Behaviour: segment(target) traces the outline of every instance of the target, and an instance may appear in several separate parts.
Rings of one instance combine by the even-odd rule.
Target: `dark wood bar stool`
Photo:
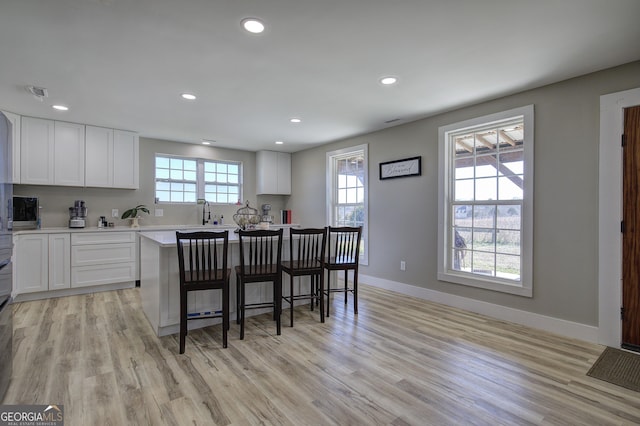
[[[240,325],[240,339],[244,339],[244,331],[245,309],[252,309],[273,307],[277,330],[277,335],[281,335],[281,255],[283,230],[239,230],[239,243],[240,265],[235,267],[237,282],[237,321]],[[273,282],[273,301],[247,304],[245,299],[246,285],[250,283],[264,283]]]
[[[333,227],[329,226],[327,233],[327,257],[325,261],[324,267],[328,272],[327,285],[324,291],[327,297],[326,312],[326,317],[330,316],[330,293],[343,292],[345,297],[345,306],[347,303],[347,295],[350,291],[354,297],[354,314],[358,314],[358,270],[361,238],[362,234],[362,227]],[[344,271],[344,287],[331,289],[331,271]],[[353,283],[353,288],[348,286],[348,271],[353,271],[354,276]]]
[[[228,231],[218,232],[194,232],[182,233],[177,230],[176,235],[179,265],[180,287],[180,354],[184,354],[188,320],[210,318],[222,318],[223,322],[222,328],[223,332],[223,347],[227,348],[227,332],[229,328],[229,281],[231,270],[227,268],[228,240]],[[187,296],[190,291],[200,291],[202,290],[221,290],[222,296],[222,311],[211,310],[204,313],[187,313]],[[185,253],[187,258],[187,263],[185,263]]]
[[[310,299],[310,309],[314,310],[314,302],[320,305],[320,320],[324,323],[324,262],[326,242],[326,228],[318,229],[314,228],[302,229],[290,228],[289,260],[282,261],[282,272],[289,274],[289,295],[281,298],[290,304],[290,324],[293,328],[294,318],[294,300]],[[302,276],[310,276],[310,293],[294,294],[294,278]]]

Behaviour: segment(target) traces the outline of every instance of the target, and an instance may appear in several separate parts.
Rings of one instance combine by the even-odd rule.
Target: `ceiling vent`
[[[35,98],[41,101],[45,98],[48,97],[48,93],[46,88],[33,86],[26,86],[27,91],[34,95]]]

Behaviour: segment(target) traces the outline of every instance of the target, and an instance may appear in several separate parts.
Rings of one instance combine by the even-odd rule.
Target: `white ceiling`
[[[396,125],[463,106],[640,59],[640,0],[180,0],[0,0],[0,107],[21,114],[139,131],[141,136],[196,143],[204,139],[216,140],[218,146],[249,150],[272,149],[292,152],[324,143]],[[267,30],[261,35],[248,34],[240,26],[241,19],[254,16],[264,20]],[[47,88],[50,96],[41,103],[24,89],[28,84]],[[387,74],[399,77],[399,83],[389,88],[377,81]],[[178,95],[187,91],[199,96],[195,102],[183,101]],[[50,107],[57,102],[71,107],[67,112],[56,112]],[[302,123],[290,124],[291,117],[301,117]],[[389,125],[384,121],[400,119]]]

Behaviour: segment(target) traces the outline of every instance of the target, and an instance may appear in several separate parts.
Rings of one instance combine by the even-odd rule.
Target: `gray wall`
[[[120,215],[126,210],[139,204],[145,204],[152,210],[150,215],[144,215],[140,225],[180,225],[201,223],[201,206],[192,205],[167,204],[161,203],[155,206],[155,178],[154,159],[156,153],[179,155],[179,156],[239,161],[243,163],[243,186],[244,200],[249,200],[252,206],[258,208],[263,203],[271,203],[276,216],[276,221],[279,221],[278,213],[287,201],[285,196],[255,196],[256,166],[254,152],[225,149],[146,138],[140,138],[140,172],[139,189],[135,190],[22,185],[14,185],[15,195],[38,196],[42,207],[42,219],[43,227],[66,227],[68,223],[68,208],[78,199],[84,199],[87,205],[89,226],[96,227],[99,216],[105,216],[117,226],[130,224],[127,220],[111,218],[111,209],[119,209]],[[212,205],[212,214],[224,215],[226,223],[231,224],[233,215],[240,206],[232,205]],[[163,209],[164,217],[154,217],[155,207]]]
[[[293,209],[293,221],[308,226],[325,225],[325,170],[326,152],[367,142],[369,149],[370,194],[369,199],[369,265],[361,268],[363,274],[590,325],[597,325],[597,268],[599,95],[640,87],[640,61],[630,64],[488,102],[482,103],[403,125],[294,154],[292,160],[292,196],[255,196],[255,154],[251,152],[223,149],[144,138],[140,139],[140,190],[126,190],[15,185],[14,190],[17,195],[36,195],[42,199],[44,227],[67,227],[68,209],[75,199],[85,199],[89,208],[89,224],[94,227],[100,215],[110,216],[112,207],[123,211],[138,204],[154,207],[154,154],[158,153],[242,161],[244,168],[244,197],[256,207],[263,203],[271,203],[276,214],[281,208]],[[436,279],[438,126],[530,104],[535,104],[534,298],[521,297],[441,282]],[[423,175],[419,177],[378,181],[378,163],[417,155],[422,155]],[[142,225],[171,225],[196,224],[201,220],[198,207],[160,204],[165,217],[145,216]],[[228,224],[238,206],[215,206],[212,213],[224,214]],[[406,260],[406,271],[399,271],[399,260]],[[127,225],[126,221],[109,218],[118,225]]]
[[[326,152],[340,148],[366,143],[369,147],[369,265],[361,268],[363,274],[594,326],[598,324],[597,302],[598,200],[599,96],[640,86],[640,61],[630,64],[453,111],[429,118],[294,154],[292,162],[292,194],[286,206],[294,211],[294,219],[306,225],[325,225],[325,170]],[[438,127],[460,121],[529,104],[535,104],[534,260],[533,298],[528,298],[443,282],[436,280],[438,196]],[[383,181],[378,180],[378,166],[380,162],[422,155],[423,176]],[[400,260],[406,260],[406,271],[399,271]]]

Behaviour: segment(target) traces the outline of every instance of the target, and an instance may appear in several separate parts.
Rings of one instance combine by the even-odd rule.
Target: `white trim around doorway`
[[[599,154],[599,247],[598,255],[599,311],[598,343],[618,348],[621,344],[621,329],[620,310],[622,298],[622,241],[620,227],[622,216],[622,154],[621,139],[624,123],[623,108],[640,105],[640,88],[600,96],[600,131]]]

